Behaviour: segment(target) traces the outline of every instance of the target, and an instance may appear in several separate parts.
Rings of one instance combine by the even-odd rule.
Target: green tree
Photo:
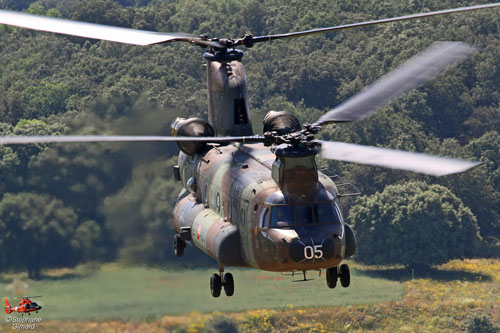
[[[387,186],[384,190],[373,195],[360,197],[350,211],[349,217],[352,222],[358,243],[356,259],[366,264],[402,264],[406,266],[420,269],[446,262],[451,259],[456,258],[470,257],[476,253],[481,240],[478,229],[476,219],[469,209],[448,189],[440,185],[431,185],[421,182],[410,182],[405,184]]]
[[[0,146],[0,196],[5,191],[5,187],[8,187],[8,185],[15,181],[16,169],[20,162],[18,157],[11,147]]]
[[[442,185],[448,188],[463,201],[466,206],[469,207],[477,219],[481,235],[489,243],[496,244],[500,230],[499,208],[500,198],[499,186],[495,182],[495,174],[498,173],[498,165],[500,165],[500,161],[497,153],[500,148],[500,135],[493,133],[488,133],[478,139],[474,139],[467,146],[461,146],[456,139],[451,139],[437,140],[427,145],[426,153],[475,160],[483,163],[467,172],[433,179],[428,177],[429,181]]]
[[[26,112],[27,116],[31,118],[36,118],[45,117],[55,113],[63,113],[66,109],[66,100],[70,97],[70,93],[68,85],[64,83],[41,82],[35,86],[28,87],[24,93],[25,98]]]
[[[5,268],[26,267],[30,279],[40,279],[41,269],[48,267],[58,267],[72,265],[76,263],[75,247],[73,242],[78,241],[75,237],[75,230],[77,226],[77,215],[73,209],[64,205],[62,201],[45,194],[25,193],[18,193],[14,194],[5,194],[0,202],[0,258],[1,266]]]
[[[130,26],[131,20],[131,12],[125,8],[124,8],[115,2],[108,0],[91,0],[87,1],[77,1],[71,9],[72,13],[71,18],[75,20],[117,26],[121,26],[126,27]]]
[[[16,10],[21,10],[26,8],[32,3],[36,1],[37,0],[0,0],[0,5],[2,8],[6,8]]]

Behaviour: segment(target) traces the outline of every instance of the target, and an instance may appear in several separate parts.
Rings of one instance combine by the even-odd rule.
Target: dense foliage
[[[476,159],[484,163],[471,172],[437,179],[408,173],[342,163],[321,162],[330,172],[356,184],[366,196],[382,192],[387,185],[416,180],[444,186],[472,212],[486,245],[496,244],[500,231],[500,116],[500,69],[499,10],[486,10],[471,13],[389,24],[297,39],[289,43],[278,41],[247,50],[245,57],[251,107],[257,124],[266,110],[279,109],[294,112],[304,121],[311,121],[436,40],[461,40],[476,46],[481,52],[419,90],[415,90],[364,122],[327,128],[323,138]],[[177,44],[140,47],[77,38],[0,26],[0,134],[149,134],[166,133],[169,122],[174,116],[205,116],[207,107],[202,49],[186,44]],[[68,233],[68,241],[79,246],[65,265],[84,260],[107,260],[117,258],[132,262],[171,263],[170,241],[171,237],[170,212],[179,185],[169,176],[176,150],[175,145],[141,144],[114,144],[80,145],[0,146],[0,199],[16,198],[19,212],[30,195],[56,200],[75,215],[71,226],[82,233]],[[292,31],[473,4],[469,1],[365,1],[362,5],[354,1],[285,1],[231,0],[227,1],[97,0],[80,1],[62,0],[0,0],[0,9],[24,10],[32,13],[156,31],[187,32],[222,37],[237,37],[247,33],[259,35]],[[6,233],[0,233],[0,252],[7,252]],[[344,202],[346,216],[353,202]],[[3,261],[2,269],[15,267]]]
[[[356,258],[363,263],[383,265],[390,264],[401,264],[418,269],[444,263],[451,259],[469,257],[475,254],[478,248],[480,240],[476,219],[469,209],[448,189],[440,185],[431,185],[421,182],[411,182],[404,184],[390,185],[385,188],[383,192],[370,196],[362,196],[351,210],[349,217],[353,224],[359,245]]]

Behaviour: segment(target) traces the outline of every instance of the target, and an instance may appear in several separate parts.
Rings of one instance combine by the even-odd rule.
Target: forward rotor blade
[[[400,96],[430,80],[444,71],[448,66],[459,62],[475,51],[475,49],[461,42],[437,42],[422,52],[412,58],[401,66],[390,72],[360,92],[345,101],[319,118],[313,125],[320,126],[327,123],[357,121],[365,118],[370,114]]]
[[[136,45],[149,45],[177,41],[182,41],[189,42],[208,47],[224,48],[220,43],[205,40],[195,35],[180,33],[164,33],[149,31],[126,28],[115,27],[97,24],[61,19],[3,10],[0,10],[0,24],[10,25],[30,29],[82,37]]]
[[[469,11],[491,8],[500,7],[500,3],[480,5],[450,9],[409,15],[391,18],[367,21],[357,23],[321,28],[289,33],[264,36],[260,36],[252,37],[251,40],[245,40],[243,39],[237,40],[237,44],[244,44],[248,46],[251,46],[256,43],[286,38],[299,37],[314,34],[346,29],[380,24],[421,18],[440,15]]]
[[[215,143],[238,142],[248,143],[257,142],[264,142],[264,136],[247,136],[225,137],[194,137],[172,136],[115,136],[93,135],[70,135],[66,136],[62,135],[60,136],[0,136],[0,144],[30,144],[53,143],[80,143],[103,142],[200,142]]]
[[[328,159],[365,164],[379,166],[395,169],[410,171],[436,176],[441,176],[463,172],[479,164],[478,162],[434,156],[425,154],[402,151],[390,149],[365,146],[356,144],[321,141],[321,156]]]

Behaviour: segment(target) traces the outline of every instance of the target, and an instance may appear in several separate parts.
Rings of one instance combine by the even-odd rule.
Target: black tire
[[[337,284],[338,276],[338,272],[337,267],[331,267],[333,268],[328,268],[326,271],[326,276],[327,284],[329,288],[335,288]]]
[[[214,297],[219,297],[221,293],[222,286],[222,282],[219,274],[213,274],[210,279],[210,287],[211,295]]]
[[[224,274],[223,283],[224,289],[226,296],[232,296],[234,293],[234,281],[233,277],[231,273],[226,273]]]
[[[185,241],[182,240],[179,234],[176,234],[174,237],[174,252],[177,257],[182,257],[184,254],[184,249],[186,246],[186,245]]]
[[[349,268],[347,264],[343,264],[340,268],[340,280],[342,287],[346,288],[349,287],[350,283],[350,272]]]

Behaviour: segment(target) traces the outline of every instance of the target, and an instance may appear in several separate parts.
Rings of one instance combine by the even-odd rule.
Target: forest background
[[[326,128],[321,138],[471,159],[483,162],[480,166],[464,174],[435,178],[404,172],[337,162],[318,161],[327,174],[336,174],[336,180],[353,182],[364,195],[361,199],[342,201],[344,214],[360,230],[377,217],[363,214],[362,207],[375,207],[380,216],[390,214],[397,203],[390,200],[395,193],[436,192],[439,199],[426,201],[425,211],[433,216],[456,214],[447,204],[465,214],[474,228],[467,233],[478,242],[469,252],[459,251],[458,256],[494,256],[499,254],[500,214],[500,17],[497,9],[357,29],[259,45],[247,50],[244,57],[248,80],[251,111],[257,130],[264,114],[271,109],[294,112],[304,122],[310,122],[435,41],[444,40],[464,41],[478,48],[478,53],[437,79],[410,93],[363,122]],[[200,251],[187,251],[185,260],[180,261],[173,256],[171,213],[180,184],[172,178],[171,166],[176,164],[177,147],[173,144],[89,144],[0,146],[0,271],[28,270],[31,278],[40,278],[42,268],[68,266],[86,262],[120,261],[128,264],[173,265],[206,265],[212,262]],[[170,121],[177,116],[206,116],[207,95],[201,48],[182,43],[143,47],[82,39],[0,26],[0,135],[97,134],[168,135]],[[0,8],[103,24],[156,31],[185,32],[221,37],[238,37],[248,33],[256,35],[294,31],[475,4],[469,1],[347,1],[190,0],[174,1],[95,0],[83,1],[57,0],[0,0]],[[366,238],[360,245],[358,258],[364,262],[362,253],[373,253],[379,244]],[[415,235],[426,234],[425,223],[408,226],[416,230]],[[432,229],[433,237],[446,237],[445,226]],[[387,237],[390,230],[381,228],[374,235]],[[418,248],[421,238],[413,237],[409,243]],[[457,237],[448,246],[452,249],[464,239]]]

